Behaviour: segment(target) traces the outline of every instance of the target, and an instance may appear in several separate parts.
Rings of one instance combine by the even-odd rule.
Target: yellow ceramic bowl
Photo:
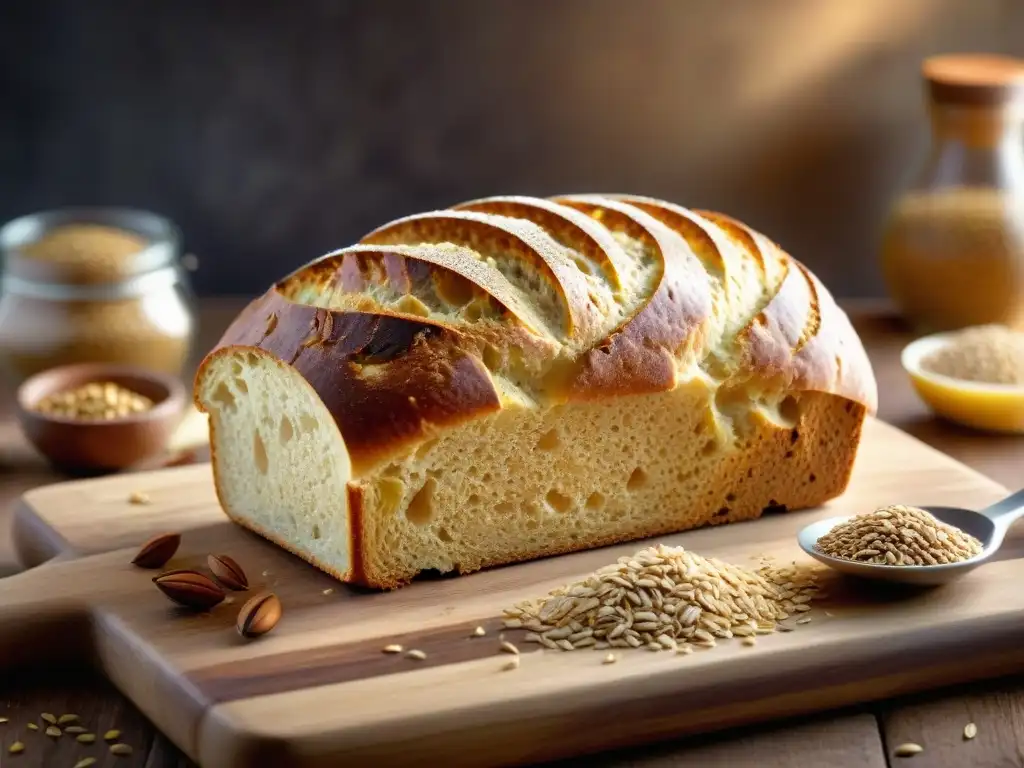
[[[950,341],[951,333],[930,335],[919,339],[905,347],[901,355],[901,362],[919,396],[937,414],[952,421],[977,429],[1007,433],[1024,433],[1024,386],[997,384],[988,384],[957,379],[921,369],[921,360]]]

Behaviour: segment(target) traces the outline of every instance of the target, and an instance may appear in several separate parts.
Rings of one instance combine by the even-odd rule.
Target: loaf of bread
[[[848,483],[865,416],[876,408],[876,384],[864,349],[850,322],[817,278],[763,235],[726,216],[635,196],[574,195],[555,198],[495,197],[396,220],[366,235],[359,244],[318,258],[285,277],[241,313],[200,367],[195,384],[195,404],[208,414],[216,490],[226,515],[342,580],[378,588],[396,588],[425,571],[467,571],[716,524],[754,519],[767,512],[816,506],[840,494]]]

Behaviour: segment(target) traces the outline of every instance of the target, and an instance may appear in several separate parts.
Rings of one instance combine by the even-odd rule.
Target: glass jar
[[[888,291],[908,321],[921,333],[950,330],[978,324],[997,323],[1024,330],[1024,61],[1011,58],[975,55],[939,56],[925,61],[923,71],[927,89],[932,132],[931,151],[912,184],[891,208],[882,240],[881,262]]]
[[[188,362],[195,334],[195,300],[180,259],[181,241],[176,226],[162,217],[145,211],[100,208],[96,209],[66,209],[29,215],[9,222],[0,231],[0,254],[4,258],[0,289],[0,362],[9,380],[15,384],[44,369],[69,363],[98,362],[128,364],[180,376]]]

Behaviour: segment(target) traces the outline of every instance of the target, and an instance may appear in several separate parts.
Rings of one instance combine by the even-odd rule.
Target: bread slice
[[[196,405],[209,414],[214,475],[221,504],[229,516],[345,581],[383,588],[400,586],[424,571],[467,573],[481,568],[821,504],[846,489],[865,416],[876,407],[876,386],[864,350],[846,317],[814,276],[767,238],[726,216],[684,209],[652,198],[582,195],[546,200],[518,197],[491,198],[392,222],[368,235],[360,245],[326,255],[291,274],[246,308],[200,367],[195,386]]]

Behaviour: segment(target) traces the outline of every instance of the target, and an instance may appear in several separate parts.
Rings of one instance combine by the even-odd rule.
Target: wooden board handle
[[[0,580],[0,669],[42,661],[64,661],[86,657],[91,647],[91,619],[86,597],[87,587],[82,578],[84,568],[80,562],[63,558],[58,558],[42,565]]]

